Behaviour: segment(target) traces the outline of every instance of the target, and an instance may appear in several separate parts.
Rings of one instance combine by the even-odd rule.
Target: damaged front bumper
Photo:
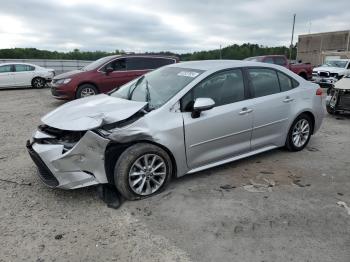
[[[326,106],[330,108],[335,112],[346,112],[346,113],[350,112],[350,90],[334,89],[328,97],[327,95],[326,102]]]
[[[56,134],[46,132],[39,130],[34,133],[32,141],[27,140],[27,149],[33,161],[38,168],[38,175],[44,183],[50,187],[55,187],[65,189],[74,189],[108,182],[106,175],[104,161],[104,156],[109,140],[102,137],[91,131],[85,132],[78,141],[67,143],[60,140]],[[61,131],[67,133],[68,131]]]
[[[320,85],[322,87],[327,87],[325,88],[332,87],[339,79],[335,77],[327,77],[313,76],[312,78],[312,82],[313,82]]]

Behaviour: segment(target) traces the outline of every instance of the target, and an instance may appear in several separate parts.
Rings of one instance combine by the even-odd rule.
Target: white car
[[[55,74],[54,69],[48,69],[35,65],[27,63],[2,63],[0,66],[0,88],[21,87],[31,86],[34,88],[41,88],[45,87],[46,83],[51,81]]]
[[[325,62],[326,63],[319,67],[315,67],[313,70],[313,81],[322,86],[323,87],[332,87],[334,83],[345,76],[346,76],[350,75],[350,59],[332,59],[334,60],[329,60]]]

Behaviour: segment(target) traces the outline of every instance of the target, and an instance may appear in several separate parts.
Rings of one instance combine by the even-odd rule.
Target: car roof
[[[178,57],[169,55],[155,54],[121,54],[119,55],[112,55],[104,57],[105,58],[113,59],[116,58],[121,57],[119,58],[130,57],[148,57],[161,58],[165,58],[177,60],[179,59]]]
[[[215,71],[228,68],[243,67],[267,67],[281,69],[281,67],[276,65],[272,64],[257,62],[241,60],[201,60],[202,61],[179,62],[181,63],[173,64],[169,65],[169,67],[178,67],[192,69],[202,70],[207,71],[211,70]]]
[[[5,63],[0,63],[0,66],[7,65],[12,65],[16,64],[19,65],[17,64],[24,65],[28,65],[36,67],[38,67],[38,66],[33,64],[21,62],[7,62]]]

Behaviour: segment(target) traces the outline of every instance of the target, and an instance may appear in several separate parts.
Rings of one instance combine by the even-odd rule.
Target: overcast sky
[[[212,49],[236,43],[239,44],[247,42],[270,46],[289,45],[290,42],[293,12],[297,14],[295,35],[310,33],[350,29],[350,0],[294,0],[290,1],[280,0],[212,0],[141,0],[137,1],[127,0],[2,0],[0,4],[0,48],[26,47],[62,51],[67,51],[77,48],[81,50],[97,50],[112,51],[119,49],[138,52],[149,51],[171,51],[180,53]]]

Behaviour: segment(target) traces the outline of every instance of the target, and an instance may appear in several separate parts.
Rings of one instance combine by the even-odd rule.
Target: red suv
[[[151,70],[170,64],[178,62],[178,58],[174,57],[130,55],[116,55],[102,58],[95,61],[79,70],[72,71],[55,76],[51,83],[51,91],[53,96],[58,99],[71,100],[96,94],[108,92],[146,73]]]

